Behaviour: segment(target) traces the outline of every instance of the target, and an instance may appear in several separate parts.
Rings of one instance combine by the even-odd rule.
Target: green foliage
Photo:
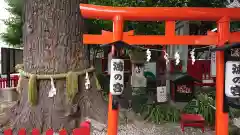
[[[136,33],[141,34],[161,34],[161,32],[164,32],[164,27],[163,23],[151,22],[125,22],[125,31],[134,29]],[[152,0],[147,0],[144,2],[139,2],[136,0],[128,1],[130,0],[108,0],[110,1],[104,0],[89,0],[89,3],[97,5],[112,6],[120,6],[127,7],[125,6],[134,7],[152,7],[157,6],[156,3],[152,2]],[[88,29],[90,33],[100,33],[102,29],[103,30],[112,30],[112,23],[111,21],[99,20],[89,20],[87,24],[88,24]]]
[[[235,31],[239,30],[240,26],[240,22],[234,22],[236,21],[230,23],[232,24],[229,26],[231,26],[231,30],[234,31]]]
[[[5,25],[7,25],[7,29],[6,32],[0,34],[1,37],[4,42],[11,46],[18,46],[22,45],[22,36],[23,16],[22,17],[23,13],[22,11],[23,7],[23,1],[21,0],[6,0],[7,4],[8,4],[9,8],[6,9],[11,13],[11,17],[9,19],[5,20],[4,21]]]
[[[155,104],[149,105],[146,104],[142,106],[141,113],[145,118],[145,119],[153,122],[159,124],[163,122],[178,122],[180,118],[180,110],[173,106],[171,106],[167,104],[157,105],[153,105]]]
[[[117,6],[127,7],[125,6],[132,7],[182,7],[186,6],[191,7],[224,7],[224,4],[222,0],[89,0],[90,5],[91,4],[109,6],[114,6],[119,7]],[[126,22],[125,25],[125,30],[130,30],[134,29],[136,34],[164,34],[164,27],[165,25],[163,21],[162,23],[156,22]],[[97,32],[99,34],[102,29],[107,30],[112,30],[112,21],[95,20],[94,21],[90,21],[89,26],[91,26],[92,27],[88,27],[90,32],[93,33]]]
[[[22,18],[16,17],[13,17],[9,18],[9,19],[5,21],[5,25],[7,25],[7,29],[5,33],[1,33],[1,37],[3,40],[3,41],[12,46],[18,46],[22,44],[22,27],[23,23],[21,19]]]
[[[8,4],[9,8],[6,9],[13,15],[20,16],[24,15],[23,14],[23,9],[22,11],[23,7],[23,0],[6,0],[4,1]]]
[[[215,109],[213,108],[215,105],[215,101],[210,95],[213,93],[207,93],[209,94],[203,93],[199,93],[196,97],[196,99],[194,99],[187,104],[183,110],[183,112],[193,114],[201,114],[205,119],[207,123],[208,121],[208,124],[213,125],[214,125],[215,121]]]
[[[229,112],[229,117],[232,118],[239,118],[240,116],[240,109],[231,108],[231,106]]]
[[[221,0],[188,0],[188,2],[187,6],[192,7],[225,7],[225,1]]]
[[[198,93],[196,97],[196,99],[194,99],[187,104],[183,110],[183,112],[194,114],[201,114],[205,119],[208,124],[213,125],[214,125],[215,121],[215,91],[211,91],[213,92],[205,93]],[[232,108],[230,107],[229,113],[229,117],[232,118],[239,118],[240,116],[240,110],[238,109]]]
[[[103,91],[101,92],[103,92],[103,96],[106,101],[108,101],[109,87],[110,81],[109,77],[101,73],[97,73],[96,75],[99,81],[99,85],[100,84]]]

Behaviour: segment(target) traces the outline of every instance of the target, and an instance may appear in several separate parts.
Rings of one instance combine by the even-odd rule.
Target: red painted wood
[[[4,135],[12,135],[12,129],[7,129],[5,130],[4,131]]]
[[[26,132],[27,131],[23,128],[24,129],[20,129],[18,132],[18,135],[27,135]]]
[[[63,129],[59,131],[59,135],[67,135],[67,131],[64,129]]]
[[[46,135],[53,135],[54,132],[53,129],[49,129],[46,131]]]
[[[82,123],[81,122],[80,128],[76,129],[73,130],[73,135],[81,135],[79,134],[84,135],[90,135],[90,129],[91,125],[90,127],[90,122],[86,121]]]
[[[32,135],[41,135],[39,130],[35,128],[33,129],[32,130]]]
[[[84,121],[86,122],[81,123],[79,128],[74,129],[73,131],[73,135],[90,135],[91,125],[89,121]],[[12,130],[13,129],[8,129],[4,130],[4,135],[13,135]],[[41,135],[39,130],[35,128],[33,129],[32,130],[32,135]],[[18,131],[18,135],[26,135],[26,130],[23,128]],[[52,129],[48,129],[46,132],[46,135],[53,135],[54,131]],[[64,129],[63,129],[59,131],[59,135],[67,135],[67,131]]]
[[[181,127],[182,131],[184,131],[184,127],[197,127],[202,128],[202,132],[204,132],[204,128],[205,120],[201,115],[197,114],[181,114]]]

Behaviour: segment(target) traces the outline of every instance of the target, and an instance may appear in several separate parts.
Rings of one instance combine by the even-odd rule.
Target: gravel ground
[[[210,129],[204,129],[206,130],[205,133],[202,133],[201,129],[187,128],[185,128],[185,132],[183,133],[180,128],[179,124],[173,123],[169,124],[154,125],[156,124],[147,123],[141,120],[136,119],[136,117],[131,113],[125,115],[128,116],[130,122],[124,124],[125,123],[121,123],[122,125],[119,126],[119,130],[118,135],[214,135],[214,131],[208,130]],[[107,130],[106,126],[91,119],[87,118],[85,119],[91,121],[92,127],[91,131],[93,131],[92,134],[93,135],[107,135],[106,129]],[[8,107],[3,107],[4,103],[0,103],[0,108],[6,108]],[[4,120],[3,117],[0,117],[0,123],[2,119],[3,120]],[[0,113],[4,111],[0,109]],[[7,106],[11,106],[9,103]],[[0,134],[1,135],[1,131]]]
[[[154,126],[150,128],[140,128],[135,125],[131,124],[131,125],[120,126],[119,129],[118,135],[214,135],[214,132],[209,130],[208,130],[204,133],[199,129],[190,128],[186,128],[184,134],[181,130],[179,126],[177,127],[168,127],[164,125],[160,126]],[[106,130],[101,131],[97,130],[93,130],[92,135],[107,135]]]
[[[206,132],[202,133],[201,129],[193,128],[188,128],[190,127],[185,128],[185,132],[184,133],[182,132],[180,127],[179,124],[175,123],[169,123],[165,124],[157,125],[151,123],[147,123],[142,121],[136,121],[136,120],[128,124],[123,124],[119,126],[118,135],[213,135],[215,134],[214,131],[213,131],[209,129],[205,129],[205,131]],[[107,135],[107,130],[106,126],[95,121],[90,119],[87,119],[92,122],[91,123],[92,127],[91,132],[92,130],[92,135]]]

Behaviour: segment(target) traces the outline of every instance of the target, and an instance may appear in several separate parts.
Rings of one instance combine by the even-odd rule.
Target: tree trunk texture
[[[79,4],[87,1],[82,0],[25,0],[25,23],[23,28],[24,34],[24,70],[27,72],[37,74],[51,74],[66,73],[69,71],[79,71],[89,67],[89,59],[87,56],[87,47],[82,44],[82,34],[84,30],[83,19],[81,16],[79,9]],[[75,101],[73,105],[68,104],[66,101],[66,85],[65,87],[66,80],[54,80],[57,91],[57,95],[52,98],[47,97],[50,89],[50,80],[38,80],[38,104],[35,106],[30,106],[28,99],[28,79],[23,79],[22,86],[22,94],[18,104],[11,109],[11,120],[13,123],[13,129],[26,128],[29,133],[33,128],[37,128],[44,132],[50,128],[54,129],[55,131],[64,128],[70,131],[78,126],[81,120],[83,120],[86,116],[92,118],[102,123],[106,123],[107,117],[107,103],[103,100],[102,95],[95,87],[95,80],[91,76],[91,84],[92,86],[90,90],[86,90],[84,86],[84,76],[79,77],[79,89],[74,101]]]

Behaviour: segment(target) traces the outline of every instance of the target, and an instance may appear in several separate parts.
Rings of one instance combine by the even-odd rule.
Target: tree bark
[[[89,67],[89,59],[87,56],[87,47],[82,44],[82,34],[84,30],[83,19],[79,11],[79,4],[87,1],[82,0],[25,0],[25,18],[24,16],[25,21],[23,29],[24,33],[24,71],[35,74],[52,74],[65,73],[69,71],[79,71]],[[79,89],[74,101],[73,105],[66,103],[66,85],[65,87],[66,80],[55,80],[55,83],[57,91],[57,95],[52,98],[47,97],[50,89],[50,80],[38,80],[38,104],[35,106],[30,106],[27,99],[28,85],[28,79],[23,79],[22,86],[22,94],[18,104],[11,109],[12,119],[14,129],[25,128],[30,131],[34,128],[38,128],[43,132],[50,128],[57,130],[64,128],[70,130],[74,129],[84,117],[90,117],[100,122],[106,123],[107,117],[107,103],[103,100],[102,95],[95,87],[95,80],[91,76],[91,82],[92,86],[90,90],[86,90],[84,86],[84,76],[79,76]]]

